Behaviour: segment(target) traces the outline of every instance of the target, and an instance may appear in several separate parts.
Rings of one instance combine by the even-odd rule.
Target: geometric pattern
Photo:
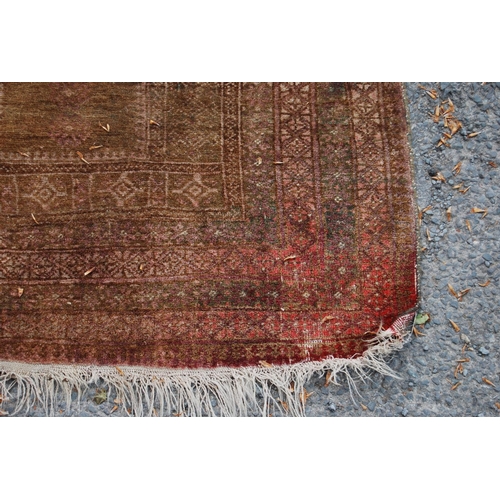
[[[414,207],[402,90],[399,84],[283,83],[268,84],[208,83],[147,83],[137,84],[9,84],[0,85],[0,118],[5,125],[0,131],[0,358],[42,362],[114,364],[183,367],[252,365],[259,362],[286,363],[329,356],[351,356],[364,352],[364,333],[386,326],[416,304]],[[38,109],[40,118],[34,127],[30,109]],[[13,117],[25,114],[20,130]]]

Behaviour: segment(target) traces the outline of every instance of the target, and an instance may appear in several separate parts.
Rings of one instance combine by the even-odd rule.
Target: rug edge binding
[[[258,367],[193,369],[168,369],[143,367],[51,365],[33,364],[0,360],[0,393],[5,401],[15,398],[16,406],[10,416],[26,414],[36,405],[42,406],[47,416],[54,416],[62,395],[66,412],[74,404],[79,405],[90,384],[100,383],[116,393],[116,401],[132,416],[180,415],[185,416],[244,416],[253,415],[267,416],[276,411],[285,416],[304,416],[307,396],[305,385],[314,375],[321,376],[327,375],[330,384],[339,385],[341,376],[345,377],[351,397],[356,404],[356,397],[361,397],[357,389],[357,382],[369,379],[371,373],[375,372],[392,377],[399,378],[389,366],[386,358],[402,348],[411,337],[411,329],[415,315],[411,313],[399,317],[387,330],[380,329],[363,355],[355,358],[339,358],[329,357],[319,361],[306,361],[290,365]],[[72,391],[76,391],[76,402],[72,401]],[[217,412],[213,406],[214,402],[218,407]]]

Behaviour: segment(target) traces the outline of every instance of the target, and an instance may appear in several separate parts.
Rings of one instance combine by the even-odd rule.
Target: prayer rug
[[[154,404],[143,406],[149,390],[173,412],[183,402],[189,414],[209,413],[208,394],[216,394],[223,414],[244,414],[256,400],[254,385],[266,385],[266,404],[273,400],[271,386],[293,401],[288,406],[300,414],[301,402],[293,393],[312,373],[367,368],[383,369],[381,356],[399,346],[417,302],[415,210],[402,85],[395,83],[5,83],[0,85],[0,371],[4,390],[11,379],[23,387],[22,404],[48,398],[47,380],[64,392],[99,378],[125,394],[135,414],[151,413]]]

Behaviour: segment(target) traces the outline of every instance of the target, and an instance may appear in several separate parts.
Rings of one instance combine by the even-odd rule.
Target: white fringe
[[[13,415],[23,411],[27,412],[36,405],[42,406],[47,415],[53,416],[62,395],[67,411],[72,405],[72,392],[76,390],[78,406],[90,384],[104,383],[109,392],[115,390],[117,399],[134,416],[172,415],[193,416],[246,416],[252,413],[267,416],[272,412],[279,412],[284,415],[301,416],[305,415],[304,386],[314,374],[323,375],[329,372],[330,383],[339,385],[339,376],[345,376],[352,399],[357,392],[356,381],[366,380],[372,371],[399,378],[386,363],[387,356],[402,348],[411,333],[407,330],[413,318],[413,313],[401,317],[387,330],[380,329],[362,356],[347,359],[330,357],[320,361],[308,361],[290,365],[279,365],[268,367],[217,368],[207,369],[169,369],[117,366],[45,365],[0,361],[0,393],[5,398],[13,399],[13,390],[16,389],[16,407]]]

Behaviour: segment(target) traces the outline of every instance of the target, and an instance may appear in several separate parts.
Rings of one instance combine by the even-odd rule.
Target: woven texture
[[[0,360],[34,363],[120,365],[175,368],[232,367],[292,363],[334,356],[344,358],[363,354],[369,334],[387,327],[416,304],[415,266],[416,262],[415,218],[404,103],[400,84],[94,83],[0,84]]]

